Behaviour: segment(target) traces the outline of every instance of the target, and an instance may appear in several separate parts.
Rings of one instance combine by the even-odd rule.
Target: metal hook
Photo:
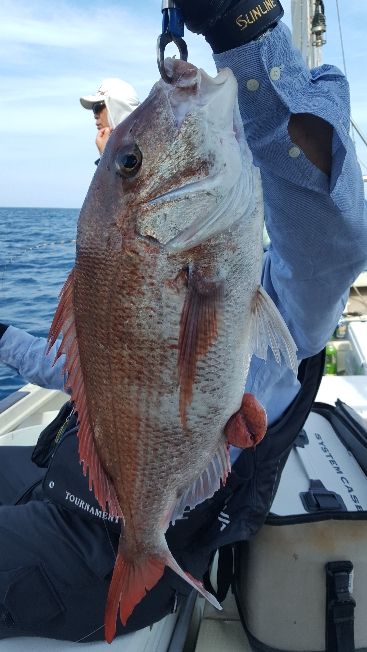
[[[174,0],[162,0],[162,12],[163,16],[162,25],[162,34],[158,37],[157,46],[157,60],[158,68],[162,78],[168,83],[172,83],[172,78],[167,73],[164,64],[164,55],[167,45],[172,42],[177,46],[181,59],[187,61],[188,55],[188,51],[186,43],[183,38],[184,32],[184,25],[181,12],[176,6]]]
[[[186,43],[183,38],[174,36],[169,32],[165,32],[158,37],[157,46],[157,62],[159,71],[164,81],[168,83],[172,83],[172,77],[167,74],[164,63],[164,56],[165,50],[168,44],[172,42],[176,45],[179,51],[180,55],[180,59],[187,61],[188,57],[188,51]]]

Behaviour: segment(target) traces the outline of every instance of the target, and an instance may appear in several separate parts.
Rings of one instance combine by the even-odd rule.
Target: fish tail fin
[[[214,596],[208,591],[204,587],[203,583],[195,578],[189,573],[182,570],[169,551],[166,561],[166,565],[168,566],[193,587],[215,607],[220,610],[223,610],[220,604]]]
[[[116,621],[119,611],[122,624],[126,625],[127,620],[137,604],[141,601],[148,591],[154,587],[162,576],[164,571],[165,565],[164,560],[157,557],[145,557],[141,560],[127,561],[119,551],[116,560],[107,600],[105,614],[105,640],[111,644],[116,632]]]
[[[116,622],[119,611],[122,624],[125,625],[136,605],[143,599],[147,592],[156,585],[163,575],[166,565],[174,571],[207,599],[212,605],[221,610],[221,606],[213,595],[206,590],[201,582],[182,570],[168,549],[160,556],[145,557],[140,560],[126,561],[120,551],[117,557],[109,590],[105,613],[105,640],[111,644],[116,632]]]

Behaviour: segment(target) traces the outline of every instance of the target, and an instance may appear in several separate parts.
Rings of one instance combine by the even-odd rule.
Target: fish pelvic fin
[[[264,437],[267,429],[267,416],[263,407],[251,393],[244,393],[241,405],[239,410],[230,417],[225,427],[225,434],[229,444],[241,448],[247,448],[256,446]]]
[[[296,375],[298,370],[298,363],[296,354],[297,347],[277,307],[262,286],[259,286],[257,291],[254,296],[252,310],[253,314],[252,325],[252,331],[250,340],[252,343],[252,352],[259,358],[266,360],[268,347],[272,350],[275,359],[278,364],[281,364],[281,358],[283,357],[287,365]]]
[[[195,270],[189,269],[187,273],[187,283],[188,287],[181,315],[178,349],[178,371],[180,392],[179,407],[182,426],[186,427],[186,410],[192,399],[193,387],[198,359],[205,355],[218,336],[218,329],[222,303],[224,295],[224,281],[218,279],[210,280]]]
[[[61,355],[65,354],[64,370],[67,375],[66,385],[71,389],[71,399],[74,403],[78,419],[79,458],[83,466],[83,473],[89,475],[89,489],[93,491],[96,498],[104,511],[108,508],[110,515],[118,518],[122,516],[121,511],[115,490],[100,461],[94,438],[92,425],[89,416],[83,374],[81,367],[74,312],[73,299],[75,276],[75,270],[72,270],[60,293],[60,299],[48,336],[49,343],[48,352],[56,342],[62,332],[62,339],[54,363]]]
[[[190,585],[194,588],[215,607],[219,610],[223,610],[220,604],[214,596],[208,591],[205,588],[202,581],[195,579],[190,573],[183,571],[170,552],[169,553],[166,562],[167,566],[175,572]]]
[[[105,640],[111,644],[116,632],[116,621],[119,612],[121,622],[125,626],[128,619],[137,604],[145,597],[146,593],[154,587],[163,575],[165,566],[165,560],[157,557],[145,557],[131,561],[126,560],[119,550],[116,560],[107,600],[105,614]]]

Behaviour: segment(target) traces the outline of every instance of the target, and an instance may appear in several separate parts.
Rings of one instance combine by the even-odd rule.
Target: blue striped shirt
[[[338,69],[328,65],[309,71],[297,49],[293,46],[290,31],[281,22],[276,28],[259,39],[239,48],[215,55],[217,68],[230,67],[238,80],[240,110],[248,142],[253,154],[255,164],[260,167],[263,185],[266,225],[271,241],[264,263],[262,283],[282,314],[296,343],[300,360],[318,353],[325,345],[335,327],[347,301],[350,287],[360,272],[367,268],[367,208],[364,196],[362,175],[349,134],[350,114],[348,81]],[[270,425],[283,414],[299,390],[299,383],[293,373],[284,365],[277,365],[270,351],[266,362],[253,356],[245,390],[252,392],[265,407]],[[332,165],[330,178],[309,161],[300,149],[293,144],[288,133],[289,118],[292,113],[309,113],[324,119],[333,126]]]

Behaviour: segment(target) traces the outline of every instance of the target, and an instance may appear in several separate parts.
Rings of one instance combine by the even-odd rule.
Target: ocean
[[[76,229],[79,209],[27,208],[0,208],[0,322],[23,328],[36,336],[46,336],[58,302],[58,295],[74,262]],[[26,383],[26,380],[20,377],[16,371],[0,363],[0,400]]]

